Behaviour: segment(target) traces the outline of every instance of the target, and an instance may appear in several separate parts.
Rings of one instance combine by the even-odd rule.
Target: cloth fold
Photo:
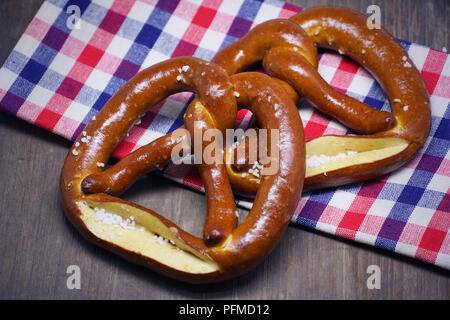
[[[0,70],[0,108],[29,122],[72,140],[78,136],[89,121],[124,83],[140,70],[161,61],[178,56],[194,56],[208,60],[219,50],[244,35],[255,25],[273,18],[288,18],[302,9],[277,0],[256,1],[250,0],[179,0],[175,1],[153,0],[124,1],[114,0],[46,0],[35,16]],[[421,73],[430,95],[432,114],[432,129],[425,145],[413,161],[388,176],[372,181],[303,194],[292,222],[338,236],[393,251],[450,269],[450,153],[450,59],[446,53],[405,41],[400,41]],[[333,87],[380,110],[389,110],[389,103],[377,82],[363,69],[347,58],[330,52],[321,52],[320,57],[319,72]],[[135,126],[115,150],[113,156],[119,158],[182,125],[184,112],[191,94],[180,93],[165,100],[147,112],[139,125]],[[326,117],[311,108],[302,106],[300,112],[308,140],[326,134],[347,134],[347,129],[332,119]],[[162,171],[162,175],[198,190],[202,190],[202,184],[195,167],[187,165],[169,165]],[[247,111],[243,110],[238,113],[237,125],[245,127],[252,115]],[[239,205],[250,209],[251,202],[238,200]]]

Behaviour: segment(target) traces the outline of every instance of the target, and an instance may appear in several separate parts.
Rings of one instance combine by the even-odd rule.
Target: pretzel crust
[[[303,129],[300,117],[292,100],[280,84],[263,74],[251,73],[229,77],[219,66],[193,58],[184,57],[165,61],[140,72],[115,94],[97,115],[95,120],[90,122],[71,148],[63,167],[60,182],[61,201],[67,217],[86,239],[126,259],[177,279],[194,283],[222,281],[242,274],[255,267],[274,247],[287,227],[301,194],[305,169],[305,151]],[[97,164],[106,163],[114,147],[145,110],[170,94],[182,90],[195,90],[199,95],[188,108],[186,114],[191,113],[193,117],[185,117],[185,126],[189,129],[195,119],[210,127],[216,127],[222,130],[232,127],[236,113],[236,100],[234,92],[238,93],[237,104],[251,108],[261,124],[265,129],[278,129],[280,134],[280,168],[276,174],[264,177],[258,190],[253,208],[245,220],[238,226],[231,221],[231,229],[222,231],[226,237],[213,245],[184,231],[172,222],[149,209],[97,190],[111,181],[99,174],[104,170]],[[215,206],[223,202],[226,208],[235,208],[233,194],[221,191],[231,189],[223,164],[213,168],[205,166],[200,170],[204,184],[212,184],[211,188],[206,188],[207,199]],[[155,150],[149,161],[153,166],[166,162],[167,149]],[[220,210],[211,214],[209,218],[213,229],[223,221]],[[117,188],[124,191],[134,179],[113,180],[117,184],[124,184]],[[172,147],[170,138],[162,138],[156,145]],[[121,236],[117,235],[117,223],[104,223],[107,219],[120,222]],[[181,73],[183,80],[179,82],[180,68],[189,67],[189,73]],[[252,84],[253,89],[246,88],[248,83]]]

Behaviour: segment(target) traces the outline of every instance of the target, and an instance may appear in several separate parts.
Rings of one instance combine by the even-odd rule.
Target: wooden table
[[[61,167],[71,142],[2,112],[0,116],[0,267],[0,298],[5,299],[137,299],[379,299],[450,299],[450,274],[442,269],[402,256],[300,227],[291,225],[280,243],[270,256],[253,272],[229,282],[211,285],[193,286],[177,282],[127,262],[86,242],[65,219],[58,196],[58,181]],[[382,23],[394,36],[436,48],[449,47],[450,4],[447,0],[437,1],[321,0],[297,0],[292,2],[304,7],[329,4],[352,8],[364,13],[369,5],[376,4],[381,7]],[[206,207],[204,196],[153,174],[138,182],[127,194],[126,198],[152,208],[176,221],[188,230],[199,234]],[[39,7],[41,1],[24,0],[4,1],[0,2],[0,62],[3,63]],[[381,272],[381,290],[368,290],[366,283],[368,276],[366,270],[369,265],[379,265]],[[66,285],[68,275],[66,271],[69,265],[79,265],[81,272],[81,290],[69,290]]]

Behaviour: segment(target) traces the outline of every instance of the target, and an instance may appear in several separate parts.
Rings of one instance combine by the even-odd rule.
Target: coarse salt
[[[106,225],[110,225],[114,227],[121,227],[124,229],[134,230],[135,228],[135,221],[131,221],[128,219],[124,220],[121,215],[106,212],[105,209],[100,209],[96,208],[94,209],[95,213],[95,220],[101,222]]]
[[[319,156],[315,155],[306,158],[307,167],[312,168],[321,166],[326,163],[334,161],[341,159],[344,159],[349,156],[356,154],[358,152],[351,151],[346,152],[348,153],[340,153],[334,156],[319,155]]]

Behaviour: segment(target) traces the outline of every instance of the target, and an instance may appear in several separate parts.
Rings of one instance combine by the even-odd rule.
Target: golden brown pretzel
[[[369,29],[366,25],[367,17],[349,9],[329,7],[319,7],[306,10],[294,16],[290,20],[298,24],[318,46],[334,49],[353,58],[370,71],[382,86],[390,99],[393,116],[378,117],[376,122],[371,114],[368,118],[365,113],[346,104],[339,110],[339,120],[345,124],[348,116],[354,115],[356,123],[358,118],[373,126],[373,135],[353,136],[323,136],[307,142],[307,166],[304,190],[337,186],[378,177],[399,168],[412,158],[424,143],[429,133],[431,119],[428,94],[419,73],[401,45],[384,29]],[[326,83],[317,73],[314,67],[300,55],[294,55],[288,47],[271,48],[265,53],[263,63],[265,69],[294,87],[300,94],[315,102],[319,109],[321,104],[336,100],[334,94]],[[250,175],[251,179],[242,179],[242,174],[249,176],[247,170],[240,171],[234,166],[228,165],[227,169],[234,189],[247,194],[254,193],[258,186],[259,178]],[[233,43],[230,49],[226,48],[213,61],[220,64],[219,58],[226,54],[235,55],[237,50],[232,46],[239,46]],[[389,122],[388,126],[383,129],[383,121]],[[239,41],[247,41],[246,36]]]
[[[294,104],[282,86],[266,75],[251,73],[233,76],[230,80],[221,67],[193,58],[182,57],[166,61],[144,70],[129,81],[112,97],[76,140],[67,157],[61,173],[60,188],[62,203],[67,216],[74,226],[89,240],[129,260],[181,280],[197,283],[224,280],[241,274],[256,266],[274,247],[283,233],[299,200],[303,184],[305,167],[305,152],[303,129],[300,117]],[[232,127],[236,113],[236,98],[239,105],[250,108],[256,116],[262,128],[279,130],[279,170],[273,175],[267,176],[261,181],[252,210],[241,224],[229,226],[230,221],[237,221],[233,210],[233,219],[229,219],[229,208],[234,208],[234,200],[225,170],[221,164],[199,165],[208,200],[217,211],[209,218],[213,226],[208,230],[219,230],[219,244],[213,246],[186,232],[170,221],[148,209],[105,193],[111,181],[119,192],[125,190],[134,179],[128,177],[123,167],[108,179],[107,175],[101,173],[114,147],[145,110],[170,94],[183,90],[196,91],[199,96],[190,105],[185,116],[185,127],[191,131],[195,121],[206,128],[217,127],[221,130]],[[167,161],[168,149],[173,150],[172,134],[153,144],[152,155],[145,154],[149,164],[154,167]],[[221,210],[225,210],[226,229],[219,222],[223,220]],[[247,89],[247,84],[252,84],[252,89]]]

